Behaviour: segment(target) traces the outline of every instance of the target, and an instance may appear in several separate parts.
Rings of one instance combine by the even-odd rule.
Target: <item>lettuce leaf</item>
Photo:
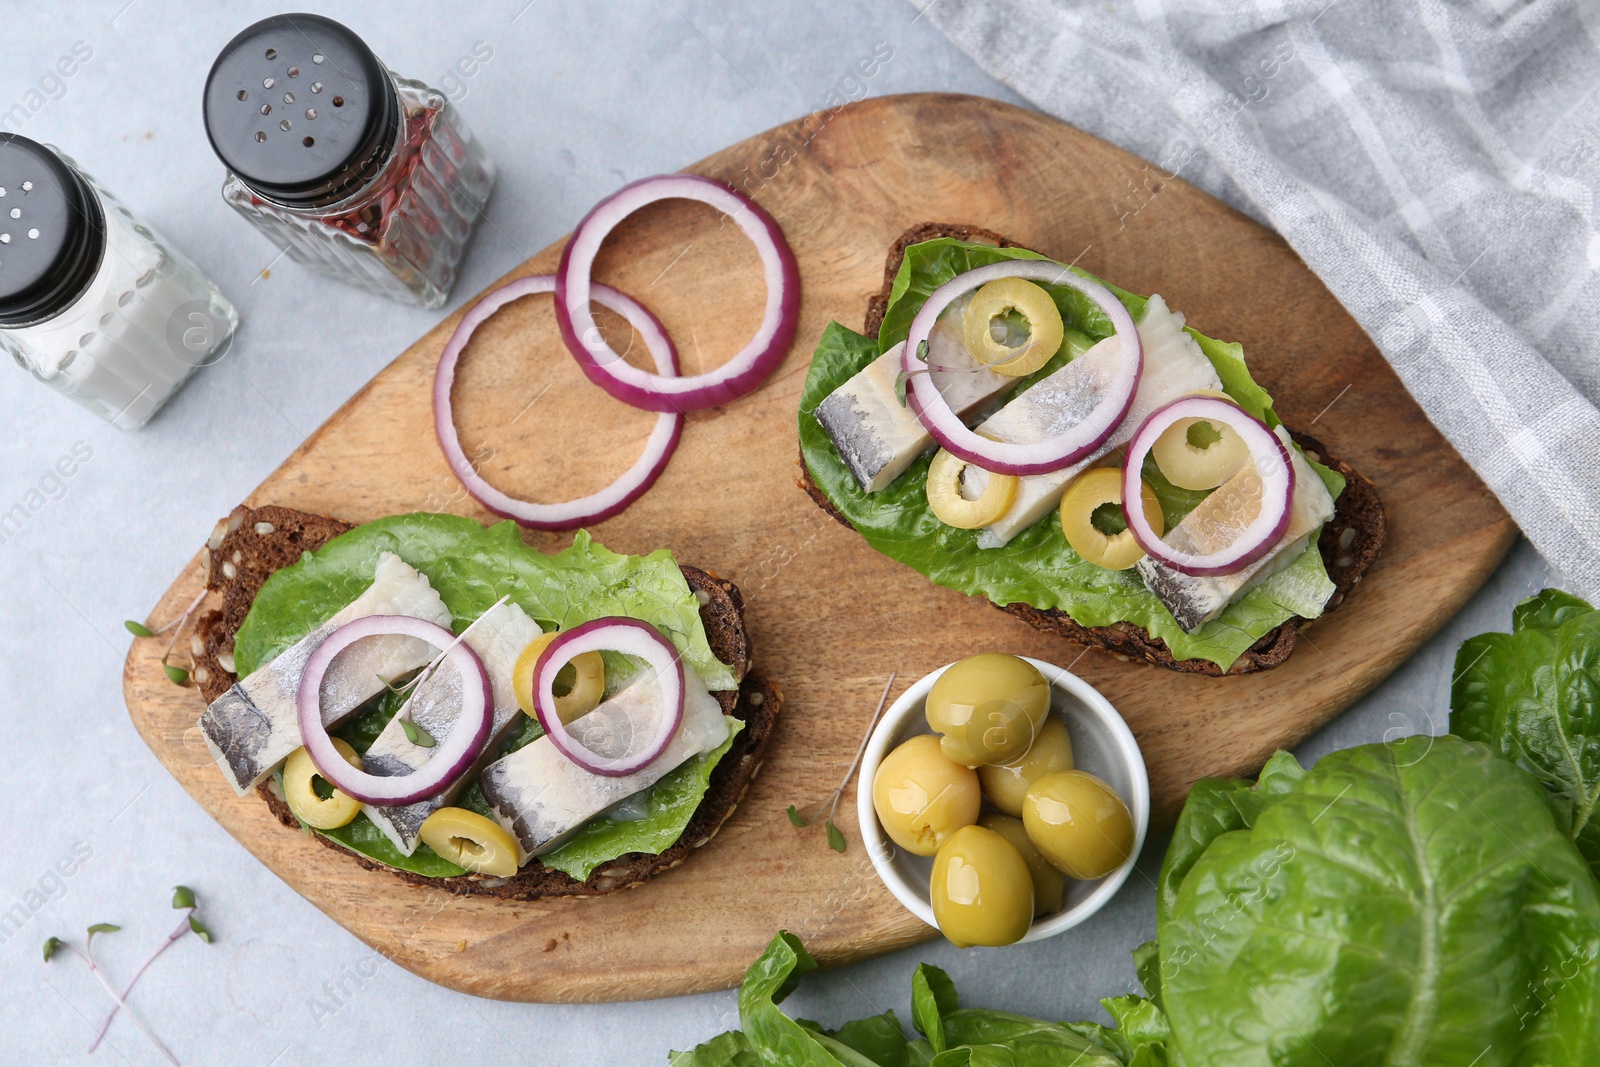
[[[925,486],[930,457],[923,456],[890,485],[872,495],[862,492],[812,413],[821,400],[879,354],[877,343],[834,322],[825,330],[814,355],[801,400],[798,431],[804,461],[818,487],[875,549],[917,570],[937,584],[1002,605],[1020,601],[1041,609],[1061,608],[1083,626],[1103,626],[1123,621],[1135,623],[1165,642],[1177,659],[1209,659],[1225,670],[1259,638],[1294,615],[1316,616],[1332,587],[1315,541],[1291,564],[1231,603],[1221,615],[1191,635],[1185,632],[1134,571],[1110,571],[1083,560],[1066,541],[1058,523],[1048,517],[1018,535],[1003,549],[979,549],[976,531],[959,530],[941,523],[927,506]],[[1174,491],[1161,499],[1170,522],[1182,516],[1199,498],[1183,502]],[[1245,407],[1270,403],[1257,387],[1241,388],[1236,396]],[[1342,477],[1314,464],[1335,497],[1343,488]],[[1233,358],[1207,350],[1214,364]],[[1256,414],[1270,414],[1270,407],[1260,406]]]
[[[1181,879],[1158,924],[1161,964],[1160,996],[1170,1028],[1169,1054],[1188,1067],[1351,1064],[1578,1065],[1600,1060],[1600,886],[1556,822],[1537,783],[1485,747],[1455,737],[1419,737],[1334,752],[1301,776],[1291,772],[1263,788],[1238,813],[1245,826],[1215,834]],[[1202,803],[1218,811],[1222,786]]]
[[[1000,1011],[959,1007],[953,983],[944,971],[927,963],[919,966],[913,978],[913,1021],[926,1040],[909,1041],[893,1010],[829,1030],[815,1022],[787,1017],[778,1007],[803,977],[818,966],[795,936],[781,930],[745,975],[737,996],[742,1030],[725,1033],[691,1051],[670,1053],[671,1067],[750,1067],[755,1064],[789,1067],[911,1067],[915,1065],[986,1067],[1124,1067],[1117,1053],[1066,1025]],[[1130,1015],[1129,1032],[1148,1036],[1152,1028]],[[1139,1067],[1165,1067],[1165,1060],[1145,1059]],[[1137,1042],[1142,1047],[1152,1043],[1140,1037]]]
[[[261,589],[235,639],[235,658],[241,677],[271,660],[368,588],[379,554],[392,551],[428,577],[453,615],[457,633],[506,595],[546,628],[566,628],[600,616],[623,615],[647,620],[669,638],[712,691],[736,688],[737,679],[711,652],[695,598],[671,553],[663,549],[643,557],[611,553],[580,530],[570,548],[548,556],[525,544],[515,523],[505,521],[487,528],[460,516],[418,513],[384,519],[359,526],[271,576]],[[564,846],[537,861],[584,881],[595,868],[629,852],[659,853],[678,839],[706,792],[711,774],[744,723],[730,719],[734,727],[723,746],[675,769],[652,787],[647,817],[629,823],[597,818]],[[318,832],[357,853],[391,867],[430,877],[451,877],[467,873],[423,844],[408,858],[363,814],[342,828]],[[386,692],[336,732],[363,753],[399,708],[400,699]],[[542,735],[537,723],[530,718],[499,754],[515,750]],[[456,803],[485,815],[490,810],[474,780]]]
[[[516,523],[505,521],[486,528],[470,519],[453,515],[418,513],[387,518],[361,525],[271,576],[258,594],[235,642],[235,659],[242,677],[282,652],[368,588],[380,553],[393,552],[428,577],[453,615],[457,633],[505,595],[546,628],[564,629],[600,616],[622,615],[648,620],[670,639],[712,692],[737,688],[731,670],[712,655],[698,611],[698,605],[670,551],[662,549],[645,556],[623,556],[595,543],[586,531],[578,531],[570,548],[548,556],[524,543]]]
[[[1549,589],[1520,603],[1513,613],[1513,634],[1487,633],[1467,639],[1458,651],[1451,693],[1451,729],[1462,737],[1483,742],[1533,775],[1549,791],[1564,829],[1596,872],[1600,873],[1600,735],[1600,612],[1571,594]]]
[[[847,1022],[837,1030],[830,1030],[811,1020],[801,1019],[795,1020],[803,1027],[861,1054],[880,1067],[910,1067],[911,1061],[910,1047],[903,1028],[895,1012],[891,1009],[881,1014]]]

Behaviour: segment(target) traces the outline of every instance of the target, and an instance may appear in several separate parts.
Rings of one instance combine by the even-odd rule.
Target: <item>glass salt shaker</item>
[[[0,346],[36,378],[123,429],[142,427],[198,369],[225,355],[239,321],[234,307],[197,268],[58,150],[14,134],[0,133]]]
[[[446,303],[462,256],[492,189],[495,173],[483,151],[443,92],[390,72],[359,37],[340,23],[311,13],[272,16],[247,28],[226,45],[213,65],[205,87],[204,116],[209,142],[229,171],[222,188],[223,199],[294,260],[314,270],[391,298],[433,309]]]

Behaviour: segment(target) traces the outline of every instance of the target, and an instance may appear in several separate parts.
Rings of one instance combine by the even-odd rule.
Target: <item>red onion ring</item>
[[[1152,529],[1139,508],[1124,508],[1125,519],[1137,542],[1151,557],[1186,575],[1211,576],[1235,573],[1260,559],[1277,545],[1290,523],[1296,474],[1284,443],[1266,425],[1227,400],[1201,395],[1192,395],[1173,400],[1150,414],[1129,441],[1123,475],[1123,500],[1138,500],[1143,460],[1163,432],[1181,419],[1196,418],[1227,425],[1240,435],[1246,444],[1263,484],[1260,513],[1232,544],[1212,554],[1194,554],[1173,549]]]
[[[639,408],[656,411],[693,411],[728,403],[755,390],[783,360],[798,326],[799,278],[797,263],[778,225],[752,199],[722,183],[691,173],[646,178],[628,185],[595,206],[577,226],[565,248],[557,271],[556,314],[565,343],[588,377],[614,397]],[[742,350],[713,371],[687,378],[653,374],[627,364],[603,339],[593,321],[590,309],[592,265],[604,239],[621,221],[644,206],[662,199],[688,199],[708,204],[735,221],[755,246],[762,262],[767,290],[765,312],[758,330]]]
[[[461,321],[443,351],[436,374],[434,390],[435,431],[451,469],[469,493],[490,511],[528,527],[543,530],[565,530],[602,521],[624,510],[653,484],[668,463],[681,437],[683,418],[679,413],[662,412],[637,462],[608,487],[586,497],[551,505],[516,498],[491,485],[472,465],[461,446],[454,422],[451,393],[460,356],[476,329],[504,305],[523,296],[554,291],[558,283],[552,274],[523,277],[487,294]],[[678,371],[677,352],[662,327],[650,312],[626,295],[605,285],[594,285],[593,299],[622,315],[642,337],[661,375],[674,377]]]
[[[962,274],[934,290],[913,319],[902,355],[902,370],[906,375],[908,401],[924,427],[946,451],[993,473],[1021,476],[1055,472],[1090,455],[1110,437],[1130,410],[1143,370],[1142,344],[1134,322],[1124,306],[1105,286],[1072,273],[1068,268],[1051,261],[1011,260],[985,266]],[[1108,316],[1121,343],[1120,363],[1105,396],[1086,418],[1054,437],[1030,444],[994,441],[976,434],[951,410],[918,356],[941,312],[958,298],[988,282],[1013,277],[1073,288],[1093,300]]]
[[[447,629],[428,621],[407,616],[374,615],[355,620],[337,629],[315,649],[307,660],[297,694],[298,721],[303,744],[323,779],[363,804],[389,806],[408,805],[440,793],[468,770],[489,741],[493,695],[487,672],[476,653]],[[447,737],[439,741],[428,761],[412,773],[398,776],[377,776],[349,764],[337,751],[322,721],[320,692],[324,676],[338,654],[359,639],[390,635],[415,637],[441,649],[462,675],[463,706]]]
[[[676,648],[653,627],[640,620],[623,617],[606,617],[579,625],[558,635],[541,653],[533,670],[533,691],[536,716],[556,749],[582,768],[598,775],[620,777],[635,773],[654,761],[667,748],[681,723],[685,701],[684,670]],[[574,735],[557,714],[553,685],[560,670],[580,654],[592,651],[615,651],[644,660],[648,670],[654,669],[665,705],[654,736],[618,758],[600,756]],[[578,722],[602,712],[604,704]]]

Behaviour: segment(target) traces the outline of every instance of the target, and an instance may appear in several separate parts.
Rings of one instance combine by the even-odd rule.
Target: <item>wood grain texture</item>
[[[763,773],[719,835],[681,868],[614,896],[523,904],[455,896],[372,872],[276,824],[258,798],[237,799],[212,767],[195,727],[200,697],[166,682],[157,661],[163,642],[137,641],[125,668],[126,701],[139,732],[190,795],[290,886],[378,951],[427,979],[484,997],[540,1001],[616,1001],[731,987],[778,927],[797,933],[824,964],[859,959],[933,936],[880,886],[858,841],[842,856],[786,820],[785,807],[821,803],[844,773],[888,674],[898,670],[897,694],[929,669],[983,648],[1070,664],[1120,708],[1145,750],[1158,821],[1170,821],[1195,778],[1253,772],[1274,749],[1296,743],[1382,679],[1458,608],[1498,562],[1515,534],[1508,516],[1421,412],[1365,335],[1281,239],[1229,208],[1122,151],[1049,118],[995,101],[925,93],[871,100],[774,129],[690,168],[748,189],[785,229],[803,277],[802,320],[795,349],[762,391],[728,407],[690,415],[679,452],[656,487],[624,514],[594,529],[602,544],[629,553],[670,546],[681,560],[714,570],[744,590],[757,661],[783,687],[787,702]],[[976,222],[1143,293],[1159,292],[1206,334],[1240,342],[1287,424],[1309,429],[1376,483],[1391,512],[1388,548],[1366,582],[1339,610],[1310,629],[1286,666],[1258,675],[1216,680],[1136,666],[1053,639],[977,600],[934,586],[831,521],[796,488],[795,409],[812,346],[829,319],[859,328],[867,295],[879,287],[886,248],[908,226],[923,221]],[[529,297],[501,311],[472,342],[455,394],[463,439],[490,478],[512,492],[568,496],[598,488],[631,462],[654,417],[618,405],[586,382],[560,345],[547,297]],[[433,329],[360,391],[248,498],[363,521],[418,508],[487,517],[452,479],[432,436],[430,393],[433,368],[456,317]],[[665,321],[691,374],[733,353],[757,324],[763,291],[755,257],[736,230],[699,205],[663,203],[632,217],[604,246],[595,276],[637,296]],[[164,622],[192,600],[203,580],[198,555],[151,615]],[[511,276],[554,269],[560,245],[537,254]],[[531,533],[530,542],[553,551],[570,537]],[[837,820],[853,827],[852,787]]]

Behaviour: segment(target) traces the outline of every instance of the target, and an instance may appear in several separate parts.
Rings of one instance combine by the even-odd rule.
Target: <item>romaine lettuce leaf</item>
[[[816,969],[817,964],[794,935],[781,931],[747,972],[739,989],[737,1000],[743,1034],[765,1062],[793,1067],[872,1067],[873,1061],[851,1049],[834,1042],[785,1015],[778,1006],[794,989],[802,977]]]
[[[670,551],[662,549],[645,556],[623,556],[595,543],[586,531],[578,531],[570,548],[554,554],[544,554],[524,543],[516,523],[505,521],[486,528],[469,519],[455,515],[418,513],[377,520],[355,528],[271,576],[258,594],[235,640],[235,658],[241,677],[272,659],[368,588],[380,553],[393,552],[428,577],[452,614],[458,632],[505,595],[546,628],[566,628],[600,616],[621,615],[647,620],[670,639],[712,692],[737,688],[731,670],[712,655],[698,611],[698,605]]]
[[[727,1031],[689,1051],[674,1051],[669,1054],[669,1067],[767,1067],[766,1063],[754,1049],[741,1031]]]
[[[1451,729],[1462,737],[1483,742],[1530,773],[1550,791],[1564,827],[1597,874],[1600,865],[1600,713],[1600,612],[1570,594],[1548,589],[1520,604],[1513,613],[1513,634],[1487,633],[1467,639],[1457,653],[1451,696]]]
[[[1026,530],[1001,549],[979,549],[976,531],[959,530],[939,522],[926,503],[926,475],[931,456],[921,457],[892,484],[872,495],[862,492],[812,413],[824,398],[878,354],[878,344],[835,323],[826,329],[815,352],[802,396],[798,430],[804,461],[818,487],[875,549],[911,567],[938,584],[1003,605],[1020,601],[1042,609],[1061,608],[1086,627],[1132,621],[1165,642],[1177,659],[1208,659],[1226,669],[1261,636],[1295,615],[1316,616],[1332,586],[1314,543],[1292,563],[1230,604],[1220,616],[1191,635],[1185,632],[1134,571],[1110,571],[1085,561],[1067,543],[1058,523],[1048,517]],[[1163,509],[1172,520],[1194,505],[1163,498]],[[1318,469],[1335,497],[1344,486],[1336,473]]]
[[[943,1018],[959,1009],[958,996],[953,983],[945,970],[933,965],[924,963],[919,965],[913,976],[912,1013],[915,1027],[927,1039],[934,1053],[941,1053],[948,1047]]]
[[[1193,866],[1216,838],[1227,832],[1251,827],[1262,810],[1277,797],[1291,790],[1305,774],[1291,753],[1280,751],[1269,759],[1257,782],[1240,779],[1207,778],[1199,780],[1192,786],[1175,828],[1157,880],[1159,920],[1168,918],[1176,904],[1178,888]],[[1146,979],[1145,984],[1153,997],[1158,995],[1156,988]]]
[[[864,1056],[881,1067],[911,1067],[911,1055],[908,1040],[895,1012],[891,1009],[881,1014],[847,1022],[837,1030],[829,1030],[812,1020],[796,1019],[799,1024],[814,1033],[830,1039]]]
[[[746,973],[737,995],[742,1030],[723,1034],[690,1052],[673,1052],[668,1062],[675,1067],[746,1067],[745,1054],[755,1057],[747,1062],[780,1067],[897,1067],[963,1065],[982,1067],[1123,1067],[1119,1056],[1065,1025],[998,1011],[958,1008],[954,986],[943,970],[923,963],[914,974],[912,1012],[916,1026],[929,1040],[909,1042],[893,1010],[830,1030],[811,1020],[791,1019],[777,1007],[805,976],[818,966],[794,935],[781,931]],[[1164,1067],[1164,1061],[1150,1061],[1150,1067]]]
[[[1188,1067],[1226,1067],[1373,1064],[1575,1065],[1600,1063],[1600,888],[1553,818],[1541,789],[1527,775],[1483,746],[1452,737],[1422,737],[1335,752],[1259,805],[1246,827],[1217,833],[1177,885],[1176,899],[1158,921],[1162,1000],[1172,1033],[1168,1052]]]
[[[515,523],[503,522],[487,528],[462,516],[417,513],[360,525],[267,579],[236,637],[235,658],[241,677],[278,655],[366,589],[380,553],[392,551],[428,577],[453,615],[457,633],[505,595],[546,628],[566,628],[600,616],[624,615],[648,621],[672,641],[711,691],[735,688],[736,678],[711,652],[696,601],[670,551],[662,550],[640,557],[609,552],[580,530],[570,548],[548,556],[525,544]],[[710,775],[743,724],[730,719],[734,727],[725,745],[672,771],[652,787],[647,817],[629,823],[597,819],[566,845],[538,861],[582,880],[596,867],[629,852],[659,853],[678,839],[707,790]],[[467,872],[422,845],[408,858],[363,814],[342,828],[318,832],[358,853],[388,866],[431,877],[455,877]],[[336,732],[363,753],[399,708],[400,699],[386,692]],[[475,780],[464,790],[457,804],[487,815],[488,808]],[[501,752],[509,752],[537,738],[542,732],[531,718]]]

